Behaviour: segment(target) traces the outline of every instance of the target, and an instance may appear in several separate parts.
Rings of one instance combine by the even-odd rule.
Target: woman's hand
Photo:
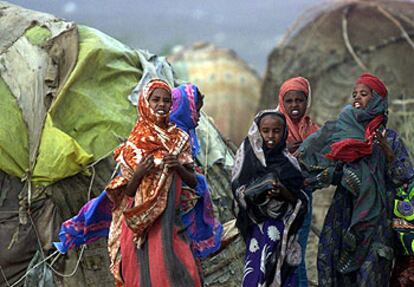
[[[381,134],[381,132],[377,130],[374,136],[374,140],[375,138],[382,149],[386,157],[387,161],[387,162],[391,164],[394,160],[395,159],[395,155],[392,149],[387,142],[386,137],[386,130],[384,130]]]
[[[294,155],[299,153],[297,151],[299,147],[302,143],[302,141],[295,141],[297,142],[293,142],[287,145],[287,148],[289,152],[290,153],[295,156],[297,155]]]
[[[312,178],[308,178],[310,177],[306,178],[305,177],[304,182],[303,184],[306,189],[306,187],[310,187],[314,184],[315,180]]]
[[[187,168],[180,163],[176,155],[168,154],[170,155],[165,156],[163,160],[164,163],[170,171],[171,170],[176,171],[184,182],[185,183],[191,188],[195,188],[197,184],[197,182],[196,177],[193,169]]]
[[[170,154],[166,156],[165,156],[163,160],[164,163],[167,167],[169,169],[175,170],[183,168],[183,167],[179,161],[178,162],[177,156]]]
[[[268,192],[268,196],[272,198],[281,198],[289,202],[293,203],[295,202],[295,198],[287,188],[280,182],[276,182],[273,184],[273,188]]]
[[[152,155],[148,155],[144,157],[143,157],[142,161],[138,164],[134,172],[134,176],[138,176],[142,177],[148,174],[152,169],[155,165],[154,160],[154,156]]]
[[[138,164],[131,179],[130,180],[125,190],[125,193],[129,196],[133,197],[134,196],[143,177],[149,173],[153,168],[155,165],[154,161],[154,157],[153,155],[150,155],[143,157],[142,161]]]

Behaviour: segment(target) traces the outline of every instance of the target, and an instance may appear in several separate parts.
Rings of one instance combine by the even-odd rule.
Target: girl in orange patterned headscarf
[[[199,274],[189,243],[176,233],[180,229],[177,218],[182,181],[190,187],[196,186],[196,178],[192,167],[193,163],[188,135],[174,125],[169,122],[169,112],[172,104],[171,89],[163,80],[153,79],[145,86],[138,99],[138,109],[140,116],[126,143],[122,144],[115,152],[114,158],[120,165],[122,172],[107,185],[107,193],[114,205],[113,218],[108,242],[111,261],[111,270],[118,286],[201,286]]]

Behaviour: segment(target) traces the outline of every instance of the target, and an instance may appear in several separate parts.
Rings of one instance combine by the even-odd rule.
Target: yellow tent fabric
[[[80,42],[78,61],[74,69],[49,110],[39,149],[39,154],[32,178],[34,182],[46,185],[79,172],[85,165],[110,153],[120,142],[120,138],[125,138],[131,130],[136,119],[136,111],[128,101],[127,97],[141,77],[139,58],[136,52],[114,39],[97,30],[83,26],[78,26]]]
[[[44,183],[55,182],[66,177],[74,175],[87,165],[93,158],[93,154],[88,154],[73,138],[55,127],[53,125],[50,115],[48,115],[45,124],[42,135],[37,162],[38,163],[35,167],[33,173],[32,181],[36,183]]]
[[[35,185],[46,186],[59,180],[73,175],[79,172],[92,162],[108,155],[119,144],[121,140],[127,137],[136,120],[136,110],[128,100],[128,96],[139,81],[142,75],[142,69],[137,51],[133,50],[107,35],[89,27],[78,26],[79,40],[79,50],[76,64],[66,81],[61,86],[45,117],[37,156],[31,177],[32,181]],[[4,80],[0,76],[0,93],[1,107],[0,120],[2,124],[0,131],[0,169],[11,175],[24,178],[29,168],[29,141],[28,128],[21,109],[18,96],[14,94]],[[26,42],[27,49],[39,49],[34,43]],[[42,192],[43,188],[37,188],[35,192]],[[38,193],[32,198],[40,198]],[[6,67],[11,69],[17,67]]]
[[[23,117],[15,99],[11,92],[0,76],[0,99],[1,105],[0,120],[1,124],[0,133],[0,169],[11,175],[19,177],[23,177],[28,167],[28,140],[27,129],[24,122]]]
[[[85,26],[78,26],[80,47],[77,64],[52,105],[48,113],[39,148],[39,153],[32,177],[33,182],[47,185],[61,179],[75,174],[82,170],[86,165],[109,154],[120,143],[120,139],[125,138],[129,133],[136,119],[136,112],[129,102],[127,97],[141,77],[141,73],[139,58],[137,52],[99,31]]]

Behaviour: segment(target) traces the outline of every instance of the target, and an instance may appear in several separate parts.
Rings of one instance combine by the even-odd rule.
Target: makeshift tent
[[[301,16],[269,56],[267,69],[261,95],[260,107],[276,106],[278,89],[283,81],[292,76],[302,75],[309,78],[312,88],[312,118],[321,124],[327,120],[335,118],[344,105],[350,102],[352,89],[355,80],[362,72],[369,71],[382,78],[389,89],[389,126],[398,129],[407,143],[414,147],[414,82],[412,78],[414,63],[414,3],[409,1],[361,0],[335,1],[330,4],[314,7]]]
[[[215,123],[222,133],[238,146],[246,135],[257,109],[260,93],[261,80],[258,74],[252,69],[241,59],[232,50],[220,48],[208,43],[198,43],[188,47],[180,48],[167,58],[173,66],[178,78],[192,82],[198,85],[203,93],[205,93],[208,99],[205,103],[205,111],[214,118]]]
[[[112,151],[127,137],[137,118],[136,111],[128,96],[143,76],[143,72],[159,67],[151,65],[159,58],[144,52],[133,50],[112,38],[94,29],[61,20],[50,15],[25,9],[0,1],[0,87],[1,112],[0,151],[0,285],[11,284],[30,286],[113,286],[113,281],[109,271],[106,244],[103,240],[64,256],[56,257],[50,242],[57,240],[57,232],[63,220],[74,215],[88,199],[97,195],[103,190],[114,170],[114,163],[111,157]],[[223,222],[231,218],[230,207],[229,173],[233,160],[233,154],[209,119],[203,115],[200,128],[202,154],[199,160],[206,172],[218,213]],[[223,270],[215,271],[205,278],[213,287],[217,278],[232,285],[233,278],[224,279],[216,275]],[[26,272],[29,265],[39,267],[31,270],[25,280],[19,281]],[[232,264],[233,272],[239,273],[242,267]],[[39,264],[46,258],[50,258],[46,264]],[[72,273],[63,277],[61,273]]]

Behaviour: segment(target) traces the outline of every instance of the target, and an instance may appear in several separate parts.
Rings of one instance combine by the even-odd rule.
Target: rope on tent
[[[63,277],[71,277],[76,273],[78,269],[83,256],[84,251],[86,247],[85,245],[82,246],[80,254],[74,269],[71,273],[67,274],[63,274],[59,272],[51,266],[56,262],[60,255],[59,250],[55,250],[50,256],[45,257],[41,243],[40,239],[39,234],[35,225],[32,217],[30,213],[28,213],[32,225],[35,232],[37,241],[39,245],[39,247],[41,254],[44,259],[28,270],[26,272],[21,278],[12,285],[9,284],[5,275],[0,265],[0,268],[1,272],[5,280],[8,285],[8,287],[14,287],[18,285],[22,280],[26,278],[31,271],[37,268],[41,265],[45,263],[56,275]],[[54,257],[51,264],[46,263],[50,258]]]
[[[31,224],[35,233],[37,242],[39,247],[40,252],[43,259],[45,258],[45,254],[44,253],[43,248],[40,237],[37,227],[35,224],[30,210],[28,210],[27,214],[28,214]]]
[[[348,32],[348,23],[347,18],[349,10],[349,7],[347,7],[343,9],[342,18],[342,34],[345,45],[349,53],[350,53],[354,60],[360,68],[364,71],[368,71],[368,69],[357,55],[354,50],[350,42]]]
[[[115,148],[111,150],[103,156],[99,158],[95,161],[84,168],[83,170],[90,168],[92,169],[92,175],[88,190],[88,201],[91,200],[91,195],[93,184],[95,180],[96,174],[95,165],[99,163],[101,161],[109,156],[114,153]],[[118,168],[118,165],[117,165],[114,170],[114,174],[117,170]],[[111,178],[115,177],[113,173],[111,177]]]
[[[410,24],[414,27],[414,21],[409,18],[405,15],[403,14],[399,14],[398,16],[405,21]]]
[[[46,260],[45,253],[44,255],[43,247],[41,242],[39,233],[35,224],[30,210],[27,211],[29,212],[27,212],[32,225],[33,229],[35,233],[37,242],[39,246],[40,253],[43,259],[43,262],[47,261]],[[60,253],[59,252],[53,261],[54,262],[57,257],[58,259],[58,257]],[[33,268],[26,273],[25,278],[30,271],[35,268]]]
[[[77,271],[81,262],[86,245],[83,245],[77,261],[76,265],[74,269],[71,273],[67,274],[65,274],[61,273],[54,268],[53,267],[54,263],[57,261],[61,254],[59,252],[57,255],[48,266],[56,275],[63,277],[72,277]],[[91,180],[89,184],[88,190],[87,195],[88,193],[88,201],[91,200],[91,193],[94,181],[95,181],[96,176],[96,172],[95,165],[112,154],[114,150],[113,148],[112,150],[86,167],[85,168],[85,169],[90,168],[92,169],[92,173]]]
[[[31,206],[32,196],[32,182],[31,171],[28,171],[27,181],[28,191],[28,208],[30,211]]]
[[[90,164],[86,166],[83,170],[94,166],[101,161],[109,156],[113,154],[113,153],[116,148],[111,149],[108,153],[107,153]]]
[[[39,234],[36,226],[32,217],[29,209],[27,213],[28,214],[35,233],[41,254],[44,259],[40,262],[27,271],[21,278],[12,285],[8,284],[7,278],[5,276],[1,266],[0,267],[1,272],[9,287],[13,287],[20,283],[23,279],[27,277],[30,272],[34,269],[38,267],[54,256],[55,256],[50,264],[46,264],[53,272],[59,276],[64,277],[72,277],[76,273],[78,269],[83,256],[84,251],[87,246],[83,245],[77,261],[76,265],[74,269],[71,273],[67,274],[63,274],[59,272],[54,268],[52,267],[60,255],[59,251],[57,250],[47,257],[45,257],[42,246]],[[91,192],[96,175],[96,171],[94,166],[99,162],[113,153],[113,149],[111,151],[102,157],[98,159],[89,165],[84,168],[92,168],[92,175],[88,190],[88,200],[92,199],[91,198]],[[29,180],[30,176],[28,176],[27,183],[29,184]],[[28,188],[30,191],[30,184]],[[30,192],[28,197],[30,198]],[[30,206],[30,199],[29,203]]]
[[[94,181],[95,181],[96,173],[95,167],[93,165],[91,166],[92,170],[92,175],[88,190],[88,201],[91,200],[91,193]]]
[[[12,285],[9,285],[9,287],[14,287],[18,285],[22,280],[26,278],[31,271],[37,268],[41,265],[43,264],[48,260],[59,253],[59,252],[57,249],[55,252],[51,254],[43,260],[35,265],[30,269],[26,271],[26,272],[21,278]]]
[[[38,154],[39,142],[35,151],[34,150],[32,155],[29,159],[29,163],[30,161],[32,163],[29,169],[27,170],[26,175],[26,180],[28,191],[28,195],[27,199],[28,205],[28,210],[32,209],[31,208],[32,200],[32,178],[34,167],[35,169],[36,160],[37,152]]]
[[[8,281],[6,276],[5,275],[5,274],[1,265],[0,266],[0,271],[2,275],[2,276],[4,279],[7,286],[10,287],[11,286]]]
[[[9,284],[1,266],[0,265],[0,270],[5,280],[8,287],[14,287],[21,283],[22,280],[26,278],[31,271],[37,268],[43,264],[45,264],[57,275],[63,277],[72,277],[77,271],[79,267],[81,259],[82,259],[84,251],[87,248],[84,244],[81,249],[81,251],[75,267],[73,271],[69,274],[62,274],[52,267],[52,264],[48,264],[47,261],[53,257],[52,263],[54,263],[60,255],[59,251],[57,250],[40,262],[38,263],[28,270],[26,272],[21,278],[13,284],[11,285]]]
[[[400,30],[402,34],[402,37],[406,39],[406,40],[413,49],[414,49],[414,43],[407,32],[401,24],[394,16],[381,6],[377,5],[375,5],[378,11],[382,14],[397,26]]]
[[[83,245],[80,252],[79,257],[76,264],[74,269],[71,273],[67,274],[59,273],[61,272],[57,271],[54,267],[51,266],[54,264],[48,264],[46,263],[49,268],[58,276],[66,278],[74,276],[74,275],[77,271],[80,265],[80,263],[82,259],[85,248],[86,250],[86,245]],[[60,253],[58,253],[56,257],[52,262],[53,263],[55,262],[60,255]]]

